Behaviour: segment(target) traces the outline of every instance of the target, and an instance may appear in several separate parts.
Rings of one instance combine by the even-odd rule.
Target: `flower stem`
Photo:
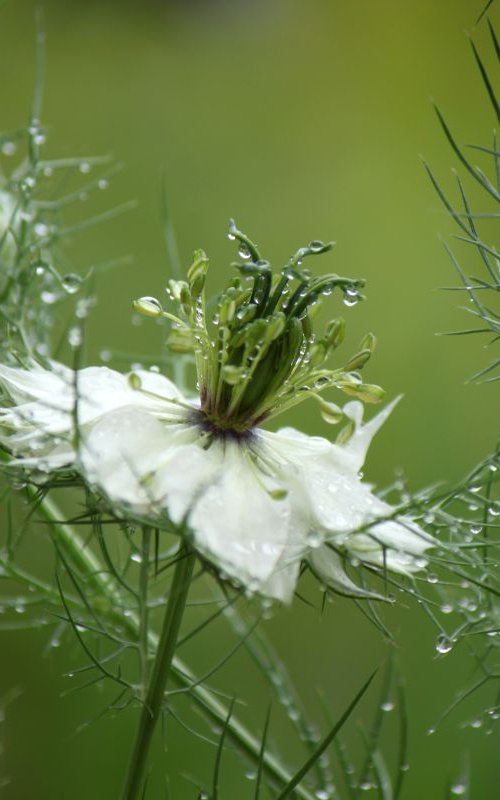
[[[149,578],[149,560],[151,536],[151,528],[148,526],[143,526],[142,533],[142,542],[141,563],[139,583],[139,614],[140,620],[139,643],[140,672],[141,678],[142,699],[144,702],[146,695],[146,688],[148,684],[149,662],[149,644],[148,640],[149,624],[148,592]]]
[[[189,589],[195,560],[195,552],[188,543],[183,543],[177,560],[160,637],[145,701],[142,708],[128,774],[123,794],[123,800],[136,800],[140,795],[145,767],[152,737],[156,724],[162,710],[166,682],[170,673],[176,644]]]

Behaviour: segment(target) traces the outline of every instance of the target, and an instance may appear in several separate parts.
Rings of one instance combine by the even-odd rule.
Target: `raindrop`
[[[349,287],[345,289],[343,301],[345,305],[350,307],[356,305],[359,300],[359,294],[358,290],[354,288]]]
[[[250,770],[245,773],[245,777],[249,780],[255,780],[257,776],[257,774],[255,771],[251,770]]]
[[[49,177],[51,177],[53,174],[53,168],[49,166],[48,166],[44,168],[43,172],[44,176]]]
[[[227,234],[228,238],[230,241],[234,241],[236,238],[236,236],[232,233],[231,232]]]
[[[475,535],[480,534],[482,530],[482,526],[478,525],[472,525],[470,529],[471,534]]]
[[[105,349],[100,352],[100,360],[107,363],[107,362],[111,361],[112,357],[112,354],[110,350]]]
[[[90,296],[86,298],[79,300],[76,305],[75,314],[78,319],[85,319],[88,315],[91,309],[95,304],[95,298]]]
[[[441,612],[445,614],[449,614],[453,612],[453,606],[450,604],[449,604],[446,603],[441,606]]]
[[[103,178],[98,181],[98,187],[100,190],[104,190],[108,188],[109,186],[109,181],[106,179]]]
[[[249,250],[246,246],[242,244],[242,245],[239,246],[238,250],[238,254],[241,258],[245,260],[249,260],[251,258],[251,254]]]
[[[35,270],[36,275],[39,276],[43,275],[45,271],[45,267],[42,265],[38,265]]]
[[[438,582],[438,576],[433,573],[432,573],[428,575],[427,578],[428,583],[433,584],[439,583]]]
[[[15,142],[11,141],[4,141],[2,145],[1,150],[2,154],[6,156],[11,156],[15,154],[17,150],[17,146]]]
[[[440,634],[437,640],[436,645],[436,649],[438,653],[442,654],[446,654],[450,652],[453,648],[453,644],[451,640],[444,634]]]
[[[80,276],[75,273],[69,273],[63,277],[62,281],[62,285],[65,291],[69,294],[75,294],[79,289],[81,285],[81,280]]]
[[[465,794],[467,790],[467,788],[465,784],[461,783],[454,783],[450,788],[451,793],[456,796],[461,796]]]
[[[68,341],[69,345],[73,348],[77,348],[81,346],[82,342],[82,332],[80,328],[75,326],[70,329],[68,336]]]
[[[309,247],[312,251],[317,252],[321,250],[325,247],[324,243],[320,240],[314,240],[309,243]]]
[[[390,700],[383,702],[381,705],[381,709],[385,712],[389,712],[393,710],[394,708],[394,703]]]
[[[55,303],[58,299],[58,295],[57,293],[45,290],[46,291],[42,291],[40,296],[43,303],[50,305],[51,304]]]
[[[480,719],[475,719],[470,722],[470,727],[474,729],[478,729],[482,727],[482,720]]]
[[[91,166],[89,162],[82,162],[80,165],[79,169],[82,174],[87,174],[91,171]]]
[[[142,558],[140,554],[138,553],[133,553],[131,556],[131,561],[132,561],[139,564],[142,563]]]
[[[476,493],[480,491],[481,487],[480,485],[470,485],[469,487],[469,491],[473,493]]]
[[[332,796],[330,792],[325,789],[321,789],[316,791],[315,796],[318,800],[330,800],[331,796]]]
[[[369,791],[375,788],[375,786],[372,782],[368,781],[363,781],[363,782],[359,784],[359,789],[362,791]]]

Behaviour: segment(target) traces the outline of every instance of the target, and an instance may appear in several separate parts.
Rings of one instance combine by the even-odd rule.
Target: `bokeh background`
[[[43,121],[49,132],[46,154],[59,157],[110,154],[124,167],[104,191],[88,199],[83,215],[135,199],[136,209],[74,238],[68,253],[75,272],[119,256],[133,256],[131,264],[99,275],[98,302],[87,332],[88,361],[95,364],[104,350],[157,354],[162,332],[153,323],[131,324],[130,300],[144,294],[162,296],[170,268],[162,234],[161,189],[163,180],[183,262],[187,266],[192,249],[203,246],[212,258],[214,291],[224,279],[235,250],[225,236],[230,215],[258,242],[265,256],[277,264],[311,238],[335,239],[337,248],[315,267],[367,278],[367,302],[347,310],[347,346],[354,348],[367,329],[376,332],[380,344],[366,376],[404,399],[371,451],[366,476],[380,487],[393,479],[396,467],[403,467],[413,490],[437,481],[455,481],[492,448],[497,432],[497,389],[465,382],[488,358],[478,340],[437,338],[437,332],[469,326],[462,296],[438,290],[457,281],[438,236],[453,230],[425,174],[418,154],[423,154],[448,186],[453,158],[430,106],[431,95],[440,103],[461,141],[486,141],[494,124],[464,31],[471,29],[482,4],[464,0],[391,0],[344,2],[337,0],[156,0],[47,0],[43,5],[47,50]],[[85,690],[67,695],[70,680],[61,676],[83,660],[75,644],[48,653],[46,632],[1,634],[0,695],[5,698],[16,686],[21,690],[2,720],[2,777],[11,778],[1,797],[56,800],[117,797],[135,719],[132,711],[105,717],[76,734],[77,725],[96,716],[112,695]],[[418,607],[392,611],[388,618],[397,635],[399,660],[407,682],[411,733],[410,765],[403,800],[443,798],[447,781],[470,769],[473,799],[493,800],[499,796],[498,732],[488,736],[468,724],[475,714],[474,704],[457,712],[431,737],[425,733],[470,674],[471,664],[464,649],[436,661],[435,632]],[[268,634],[302,690],[314,717],[323,719],[316,689],[320,687],[333,712],[339,713],[369,672],[387,658],[388,646],[349,602],[338,600],[323,614],[298,602],[265,623]],[[35,2],[11,0],[0,11],[0,127],[5,130],[26,124],[34,82]],[[178,800],[196,797],[193,780],[208,775],[214,752],[178,730],[162,759],[176,765],[170,796]],[[241,653],[222,672],[225,690],[245,692],[250,723],[261,726],[267,697],[262,680]],[[250,797],[251,789],[236,761],[227,765],[222,798]],[[314,404],[305,404],[287,419],[310,433],[330,435]],[[206,645],[224,647],[223,627],[189,653],[192,662],[209,665]],[[396,732],[387,739],[389,754],[397,749]],[[486,30],[478,30],[477,40],[486,41]],[[334,299],[331,317],[340,311]]]

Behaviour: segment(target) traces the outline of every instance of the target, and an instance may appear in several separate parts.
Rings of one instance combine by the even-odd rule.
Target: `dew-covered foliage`
[[[2,515],[0,628],[43,627],[49,650],[77,641],[82,663],[71,671],[75,688],[92,692],[99,683],[113,688],[114,696],[102,713],[134,708],[143,736],[135,747],[123,798],[149,797],[144,765],[155,723],[161,718],[166,738],[181,729],[192,735],[192,746],[212,753],[213,773],[186,776],[194,796],[211,800],[224,797],[224,764],[238,756],[242,779],[242,798],[298,798],[324,800],[370,796],[401,799],[410,758],[404,681],[393,658],[333,715],[327,706],[321,719],[311,720],[287,669],[263,633],[262,619],[281,610],[241,589],[190,548],[184,527],[127,517],[126,508],[114,508],[73,469],[39,475],[13,468],[7,446],[2,449]],[[453,699],[453,688],[437,714],[436,725],[448,714],[459,714],[462,700],[475,698],[474,726],[489,731],[500,717],[500,582],[499,558],[500,496],[500,450],[493,441],[491,452],[460,483],[411,491],[401,476],[381,494],[395,506],[394,518],[414,519],[435,541],[416,572],[406,577],[346,556],[348,574],[374,597],[351,599],[385,639],[393,639],[387,609],[400,601],[418,604],[435,630],[435,651],[428,656],[451,659],[458,648],[470,652],[472,679]],[[103,158],[43,159],[46,132],[41,121],[41,102],[43,34],[39,35],[39,82],[28,126],[0,136],[0,362],[13,366],[49,366],[62,350],[71,356],[70,366],[83,366],[83,346],[98,286],[99,265],[80,275],[72,270],[68,240],[75,235],[92,236],[92,227],[124,209],[112,208],[95,218],[66,223],[66,209],[79,206],[88,192],[105,190],[116,168]],[[302,259],[329,248],[317,241],[298,251],[275,281],[252,241],[232,224],[230,234],[239,249],[239,270],[247,284],[237,282],[213,305],[218,346],[234,336],[231,362],[218,359],[220,381],[207,392],[207,408],[217,422],[223,392],[227,408],[241,409],[251,374],[286,333],[286,344],[298,352],[286,362],[290,372],[277,385],[280,410],[293,406],[290,384],[296,379],[313,400],[334,381],[322,362],[340,342],[342,324],[334,320],[320,341],[308,334],[308,306],[340,287],[347,305],[357,302],[361,283],[329,275],[320,282],[301,269]],[[482,232],[482,225],[499,218],[500,156],[495,135],[491,143],[462,148],[440,110],[437,114],[466,180],[457,175],[460,206],[448,197],[430,168],[431,179],[458,227],[463,259],[448,247],[477,327],[460,333],[487,334],[494,350],[500,331],[500,314],[495,307],[500,284],[500,242],[495,243],[493,226]],[[170,297],[181,305],[181,317],[175,317],[152,297],[141,298],[137,311],[165,318],[171,355],[121,354],[132,370],[135,362],[161,364],[177,382],[186,381],[199,354],[198,379],[203,382],[208,351],[193,290],[205,264],[199,252],[185,285],[176,274],[169,283]],[[260,672],[274,700],[260,709],[261,728],[256,731],[240,720],[240,699],[214,689],[219,672],[231,658],[247,655],[247,669]],[[363,384],[357,374],[374,347],[370,337],[342,369],[342,389],[370,401],[380,388]],[[345,732],[369,696],[375,706],[371,726],[362,732],[364,758],[352,758]],[[272,727],[285,724],[301,755],[291,765],[275,742]],[[200,672],[188,657],[193,640],[208,641],[212,664]],[[474,44],[473,54],[498,121],[500,110],[493,83]],[[473,212],[465,180],[474,181],[484,195],[485,207]],[[335,425],[342,421],[337,405],[319,400],[324,420]],[[448,795],[470,797],[467,775],[450,783]],[[384,740],[396,737],[400,745],[396,761],[384,758]],[[500,362],[497,358],[474,377],[493,383]],[[42,555],[37,574],[26,567],[33,543]],[[500,62],[500,45],[486,16],[495,55]],[[318,614],[335,593],[325,585]],[[223,632],[220,648],[210,643],[212,629]],[[263,419],[274,411],[271,406],[259,409],[249,398]],[[474,165],[475,154],[485,158],[486,171]],[[356,532],[369,536],[378,519]],[[159,653],[169,666],[161,681]],[[269,383],[274,363],[269,362],[262,381]],[[353,434],[349,425],[340,432],[340,440]],[[296,602],[307,601],[298,584]],[[192,344],[201,335],[201,352]],[[262,314],[253,310],[256,295]],[[271,316],[276,334],[268,334]],[[257,340],[251,337],[260,318]],[[2,407],[13,401],[3,396]]]

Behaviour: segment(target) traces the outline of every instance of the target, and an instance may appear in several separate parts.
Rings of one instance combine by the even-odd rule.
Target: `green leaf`
[[[364,695],[372,681],[377,671],[374,671],[356,695],[342,715],[319,745],[313,754],[295,774],[283,790],[275,800],[281,800],[290,797],[291,793],[320,757],[333,741]]]

